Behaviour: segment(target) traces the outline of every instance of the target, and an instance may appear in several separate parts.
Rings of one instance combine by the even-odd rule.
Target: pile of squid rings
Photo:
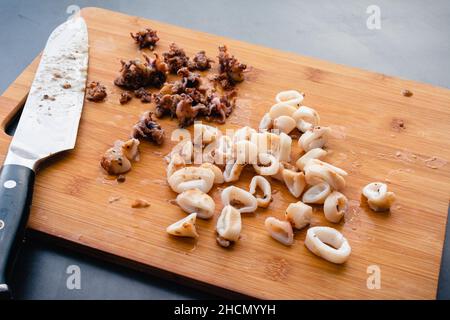
[[[245,166],[251,166],[255,173],[249,185],[248,191],[232,185],[225,188],[220,195],[223,208],[216,223],[217,243],[225,248],[239,240],[242,227],[241,214],[253,212],[259,208],[267,208],[273,199],[270,179],[281,181],[295,198],[301,199],[287,207],[282,218],[268,217],[265,221],[265,227],[272,238],[287,246],[294,245],[294,229],[302,229],[310,225],[313,210],[311,205],[323,205],[324,218],[333,223],[339,223],[348,210],[348,199],[341,191],[345,188],[347,172],[322,160],[327,154],[326,147],[331,131],[329,127],[320,126],[320,117],[315,109],[303,105],[304,94],[294,90],[279,92],[275,98],[275,103],[263,117],[257,130],[247,126],[230,133],[224,134],[217,128],[200,123],[194,124],[194,139],[184,137],[166,157],[168,183],[172,190],[177,193],[176,203],[189,215],[166,228],[167,232],[175,236],[199,238],[195,223],[196,218],[209,219],[213,217],[215,210],[215,202],[208,194],[214,185],[238,181]],[[304,243],[311,252],[331,262],[338,264],[344,263],[350,257],[351,247],[347,239],[336,229],[325,226],[315,226],[308,229]],[[362,193],[371,209],[375,211],[388,211],[395,199],[394,193],[387,190],[387,185],[380,182],[373,182],[363,188]],[[297,142],[302,154],[298,159],[291,159],[292,137],[288,134],[297,129],[301,134]],[[199,156],[201,161],[194,162],[199,165],[193,165],[193,160]]]

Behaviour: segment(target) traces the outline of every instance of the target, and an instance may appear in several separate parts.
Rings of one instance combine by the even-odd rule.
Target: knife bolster
[[[4,165],[17,165],[26,167],[34,171],[36,170],[38,164],[42,159],[34,155],[29,154],[25,151],[19,150],[12,147],[11,146],[6,156],[6,158],[4,162]]]

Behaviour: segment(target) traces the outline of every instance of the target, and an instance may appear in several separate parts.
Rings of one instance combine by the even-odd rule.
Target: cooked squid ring
[[[272,238],[287,246],[291,246],[294,242],[293,235],[293,230],[291,224],[287,221],[282,221],[273,217],[268,217],[265,221],[265,226]]]
[[[226,247],[230,246],[230,242],[235,242],[239,240],[242,225],[241,220],[241,213],[237,209],[230,205],[228,205],[223,208],[221,213],[217,221],[216,227],[216,231],[218,234],[217,241],[221,246]]]
[[[302,193],[306,185],[304,173],[302,172],[298,172],[286,169],[284,169],[282,173],[283,179],[284,182],[290,192],[294,197],[299,198]]]
[[[224,179],[223,174],[220,168],[215,165],[211,163],[203,163],[203,164],[199,166],[205,168],[212,170],[212,171],[214,174],[214,184],[220,184],[224,183]]]
[[[172,155],[171,159],[166,169],[167,177],[168,178],[176,171],[187,166],[184,159],[180,154],[176,153],[173,155]]]
[[[251,139],[250,141],[256,145],[259,153],[268,153],[274,155],[278,158],[280,152],[281,136],[270,132],[263,132],[261,133],[255,133],[251,135]]]
[[[333,166],[329,164],[316,159],[314,159],[309,161],[307,165],[304,169],[306,182],[310,185],[314,185],[319,183],[323,181],[330,185],[333,190],[340,190],[344,188],[346,184],[343,176],[348,175],[345,171],[339,168]]]
[[[224,189],[221,194],[221,199],[224,206],[231,205],[233,206],[238,205],[242,205],[242,207],[237,209],[242,213],[250,212],[254,212],[257,208],[257,201],[255,197],[251,193],[244,190],[235,186],[231,186]]]
[[[301,229],[305,227],[310,224],[312,216],[312,206],[307,205],[300,201],[290,204],[286,210],[285,215],[285,220],[291,223],[292,227],[296,229]]]
[[[225,182],[229,182],[238,181],[243,169],[245,166],[245,164],[240,164],[236,162],[231,162],[226,164],[225,169],[223,173],[223,177]]]
[[[284,182],[283,173],[284,170],[290,170],[294,172],[298,172],[299,171],[296,167],[292,165],[288,162],[284,161],[280,161],[279,166],[279,168],[276,174],[271,176],[271,178],[275,179],[281,182]]]
[[[213,171],[209,169],[200,167],[186,167],[176,171],[168,178],[168,182],[173,191],[180,193],[187,190],[196,188],[206,193],[210,191],[213,185],[215,176]]]
[[[362,191],[363,196],[367,199],[368,204],[371,209],[375,211],[385,211],[390,210],[391,205],[395,200],[395,194],[392,192],[388,192],[387,185],[383,183],[379,182],[374,182],[365,186]]]
[[[217,141],[213,141],[204,147],[202,153],[202,163],[211,163],[211,164],[215,163],[215,154],[217,146]],[[196,159],[197,154],[194,157],[194,164]]]
[[[331,193],[331,189],[329,185],[325,182],[324,182],[314,185],[304,192],[302,199],[303,203],[318,204],[323,204],[327,196]]]
[[[253,133],[257,133],[256,130],[248,126],[245,126],[241,128],[237,130],[236,130],[233,136],[233,142],[236,143],[239,141],[246,140],[250,141],[251,136]]]
[[[194,144],[197,145],[206,145],[214,141],[217,141],[218,139],[221,135],[221,131],[217,128],[209,125],[205,125],[199,122],[195,122],[197,123],[194,123]]]
[[[233,159],[233,143],[232,139],[228,136],[226,135],[222,135],[218,140],[215,151],[214,157],[215,163],[219,165],[223,165],[229,162]]]
[[[236,157],[235,155],[236,163],[241,164],[252,164],[257,162],[258,149],[257,148],[256,144],[255,144],[250,141],[246,140],[241,140],[237,142],[236,142],[234,146]]]
[[[347,240],[340,232],[333,228],[318,226],[308,229],[305,241],[305,246],[316,255],[326,260],[336,264],[341,264],[348,260],[351,253],[351,248]]]
[[[195,212],[182,219],[167,227],[166,231],[170,234],[175,236],[184,237],[198,238],[199,236],[196,230],[196,224],[195,226],[196,218],[197,214]]]
[[[117,175],[128,172],[131,168],[131,161],[139,161],[139,140],[132,138],[125,142],[121,140],[115,141],[114,146],[106,151],[101,160],[101,165],[109,174],[113,175]]]
[[[289,162],[291,158],[291,154],[292,138],[286,134],[281,132],[280,137],[279,151],[275,154],[278,157],[279,161],[284,161]]]
[[[186,164],[191,164],[193,155],[193,144],[191,140],[189,139],[182,139],[178,144],[173,147],[171,151],[165,158],[165,159],[169,164],[174,154],[179,154],[184,159]]]
[[[296,127],[302,132],[305,132],[319,125],[320,121],[320,119],[319,115],[316,110],[313,109],[309,107],[303,106],[302,106],[296,110],[292,116],[296,123]]]
[[[215,207],[215,203],[213,199],[207,194],[198,189],[191,189],[183,192],[178,195],[176,199],[177,204],[187,213],[197,213],[198,218],[207,219],[211,218],[214,214]]]
[[[306,152],[312,149],[317,148],[321,148],[327,143],[329,134],[332,130],[328,127],[319,127],[319,126],[308,130],[299,138],[298,143],[299,147]]]
[[[345,195],[339,192],[335,191],[328,195],[328,196],[325,200],[323,209],[325,218],[329,221],[334,223],[338,223],[342,218],[345,214],[348,208],[348,201]]]
[[[349,174],[346,171],[329,163],[322,161],[318,159],[310,159],[312,160],[308,162],[307,166],[312,165],[318,165],[323,166],[331,170],[344,177],[345,177]]]
[[[273,125],[273,119],[271,118],[269,113],[266,113],[261,120],[259,126],[259,131],[263,132],[272,129]]]
[[[261,166],[257,163],[253,163],[253,167],[256,172],[260,175],[266,176],[270,176],[275,174],[278,172],[279,168],[279,163],[278,159],[274,156],[270,154],[266,153],[259,153],[258,156],[259,163],[263,165]]]
[[[267,179],[262,176],[254,176],[251,181],[249,188],[249,192],[256,197],[258,207],[260,207],[267,208],[269,205],[272,199],[271,186]],[[262,191],[263,195],[263,197],[259,197],[255,194],[258,188]]]
[[[301,93],[295,90],[289,90],[285,91],[282,91],[277,94],[274,100],[278,103],[282,102],[286,103],[295,107],[299,107],[304,99],[304,95]]]
[[[273,120],[273,129],[283,133],[288,134],[296,127],[296,123],[294,119],[290,116],[282,115]]]
[[[107,150],[103,156],[100,163],[103,168],[108,174],[113,175],[117,175],[128,172],[131,168],[131,163],[129,159],[124,155],[121,147],[116,146]]]
[[[304,170],[305,167],[310,160],[324,158],[327,153],[328,152],[320,148],[315,148],[310,150],[303,155],[296,161],[296,165],[300,170]]]
[[[139,161],[139,146],[140,142],[138,139],[132,138],[124,142],[120,140],[116,141],[114,145],[121,148],[124,155],[131,161]]]
[[[269,114],[272,119],[275,119],[281,116],[287,116],[292,117],[292,116],[297,109],[297,108],[285,102],[279,102],[272,106],[269,111]]]

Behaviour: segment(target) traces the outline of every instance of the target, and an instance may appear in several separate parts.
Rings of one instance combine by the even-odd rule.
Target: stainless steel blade
[[[53,31],[48,40],[45,48],[14,136],[4,164],[17,164],[24,165],[33,169],[40,160],[58,152],[74,148],[83,105],[87,74],[88,60],[88,36],[86,24],[82,17],[75,17],[62,24]]]

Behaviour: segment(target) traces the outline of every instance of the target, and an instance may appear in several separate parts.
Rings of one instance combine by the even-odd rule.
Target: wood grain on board
[[[406,298],[435,299],[450,193],[450,166],[446,163],[450,158],[450,90],[330,63],[148,20],[96,8],[88,8],[81,11],[88,24],[90,49],[89,80],[99,81],[107,86],[109,95],[104,103],[85,102],[75,150],[56,156],[45,163],[38,172],[29,227],[36,230],[179,276],[258,298],[314,299],[325,298],[401,299]],[[282,217],[288,204],[296,201],[280,183],[274,182],[274,200],[267,210],[260,209],[254,214],[243,214],[242,239],[228,251],[215,243],[215,222],[222,207],[219,200],[220,189],[214,188],[212,194],[217,201],[215,218],[207,221],[198,219],[199,241],[174,238],[166,234],[165,227],[186,215],[170,202],[177,195],[166,185],[164,156],[174,144],[168,139],[178,123],[167,118],[160,122],[166,131],[166,142],[161,148],[148,143],[141,144],[141,162],[135,163],[125,182],[120,184],[106,178],[99,165],[100,155],[117,139],[126,139],[140,113],[154,106],[134,99],[127,105],[119,105],[120,89],[112,84],[120,68],[120,59],[139,58],[140,52],[128,34],[148,26],[157,29],[160,39],[155,52],[166,52],[170,43],[177,42],[190,56],[200,50],[205,50],[209,56],[217,56],[217,45],[226,44],[234,55],[251,67],[244,83],[239,86],[239,105],[222,129],[249,125],[256,128],[261,117],[273,103],[275,94],[281,90],[298,89],[306,93],[305,104],[318,110],[323,125],[331,125],[338,134],[330,142],[326,160],[350,172],[344,192],[350,200],[350,211],[342,223],[335,225],[326,222],[319,207],[314,213],[313,225],[332,225],[341,231],[352,245],[352,255],[345,265],[334,265],[313,255],[304,246],[305,230],[296,233],[294,246],[288,248],[270,238],[263,227],[266,216]],[[3,127],[24,102],[40,58],[36,59],[0,97],[0,120]],[[389,214],[373,213],[360,203],[360,189],[371,181],[386,181],[399,198]],[[369,290],[367,286],[367,267],[377,265],[381,271],[381,289]],[[4,158],[10,139],[2,130],[0,134],[0,161]],[[138,198],[149,200],[152,206],[145,209],[132,209],[129,203]],[[247,188],[252,172],[248,169],[237,185]],[[405,97],[400,93],[404,88],[413,91],[413,97]],[[395,125],[398,120],[404,121],[404,128]]]

